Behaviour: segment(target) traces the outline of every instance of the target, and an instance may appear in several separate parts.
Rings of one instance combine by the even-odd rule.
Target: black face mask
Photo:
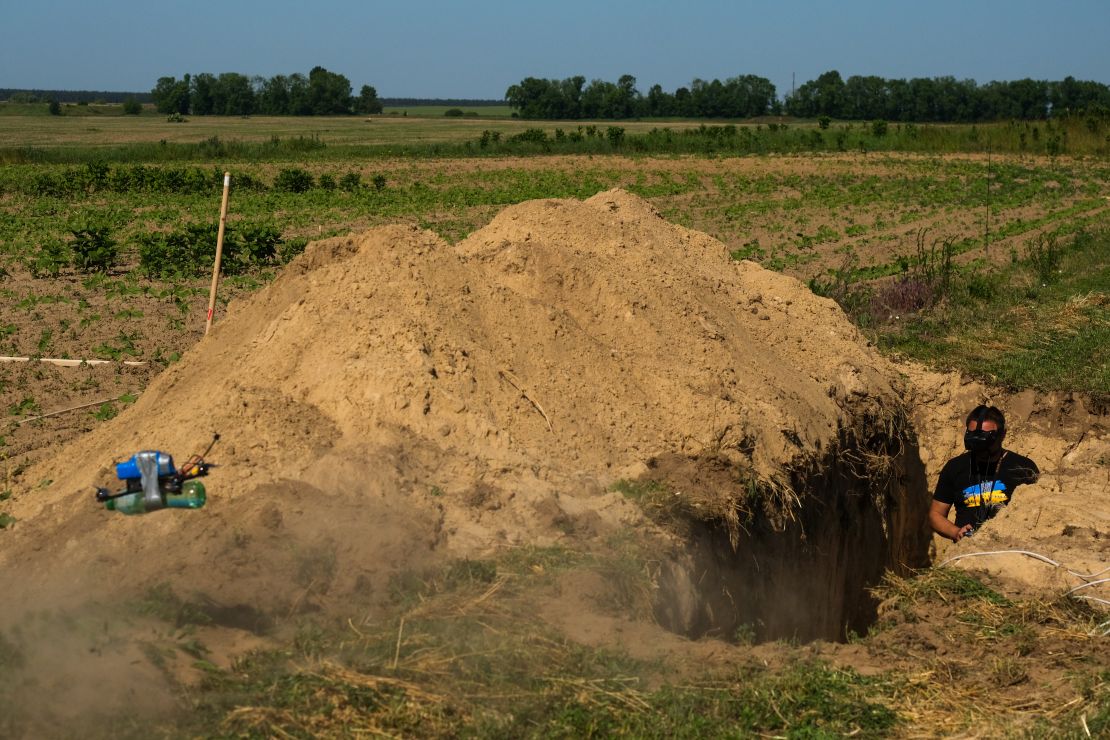
[[[964,436],[964,445],[966,450],[975,453],[982,453],[996,450],[1000,445],[1000,435],[998,430],[985,431],[981,430],[967,431]]]
[[[987,408],[981,406],[974,420],[976,429],[965,431],[964,440],[965,449],[976,454],[987,453],[999,450],[1001,446],[1002,429],[997,429],[988,431],[984,431],[982,427],[987,415]]]

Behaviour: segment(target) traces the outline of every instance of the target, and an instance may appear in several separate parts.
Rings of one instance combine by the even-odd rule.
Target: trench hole
[[[930,536],[927,523],[929,499],[923,467],[913,434],[903,431],[897,440],[844,433],[839,446],[803,470],[790,472],[790,489],[798,495],[790,510],[767,505],[772,495],[759,489],[746,471],[723,461],[673,457],[654,460],[650,484],[673,497],[692,496],[703,501],[732,501],[733,514],[723,516],[697,501],[671,517],[672,530],[678,532],[685,546],[664,561],[658,576],[654,615],[661,626],[693,639],[709,637],[735,642],[848,640],[852,634],[865,635],[876,618],[877,602],[871,591],[889,570],[901,575],[928,564]]]

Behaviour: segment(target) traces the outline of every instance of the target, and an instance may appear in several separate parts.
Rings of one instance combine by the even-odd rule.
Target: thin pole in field
[[[984,255],[989,258],[990,229],[991,191],[991,143],[988,138],[987,155],[986,186],[985,232],[984,239]]]
[[[216,298],[222,254],[222,250],[225,231],[229,192],[230,178],[230,172],[224,172],[223,189],[215,258],[208,306],[205,333],[209,332],[212,322]]]

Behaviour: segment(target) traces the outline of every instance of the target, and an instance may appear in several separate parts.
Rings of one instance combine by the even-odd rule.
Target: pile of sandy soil
[[[326,608],[352,596],[385,599],[391,576],[451,557],[484,556],[503,548],[594,538],[646,521],[640,508],[609,488],[616,480],[646,477],[661,460],[678,460],[688,479],[667,482],[693,498],[706,477],[697,461],[728,465],[791,500],[791,472],[837,452],[845,430],[910,402],[919,455],[931,485],[945,459],[959,451],[959,426],[967,409],[992,397],[988,388],[910,366],[894,366],[876,353],[832,301],[815,296],[796,280],[729,257],[721,242],[665,221],[645,201],[615,189],[585,201],[543,200],[512,206],[457,246],[423,230],[394,226],[312,244],[272,285],[236,304],[213,332],[153,382],[134,406],[30,470],[11,504],[16,524],[3,532],[0,583],[9,605],[77,603],[163,582],[229,606],[249,604],[261,614]],[[1086,573],[1108,560],[1107,429],[1076,400],[1025,394],[1001,401],[1010,415],[1008,446],[1036,459],[1046,473],[1039,484],[1020,489],[1014,505],[977,536],[953,547],[938,539],[938,558],[988,549],[1031,549]],[[140,449],[163,449],[181,458],[204,447],[213,432],[220,432],[205,510],[124,517],[94,504],[92,485],[113,485],[113,463]],[[1024,556],[991,556],[957,561],[1011,579],[1017,588],[1058,589],[1075,578]],[[751,491],[735,476],[701,493],[708,518],[751,505]],[[903,516],[914,516],[930,493],[914,479],[904,484]]]
[[[584,201],[542,200],[510,207],[470,238],[451,246],[430,232],[397,226],[312,244],[271,286],[237,304],[211,334],[153,382],[134,406],[41,464],[24,478],[45,483],[17,493],[11,509],[19,523],[4,534],[0,581],[8,594],[47,593],[62,601],[164,579],[230,602],[291,609],[349,594],[382,591],[390,574],[443,555],[475,555],[518,544],[551,544],[572,534],[590,536],[640,521],[640,510],[607,487],[617,479],[638,477],[661,455],[722,459],[787,492],[789,467],[833,449],[855,415],[895,408],[904,394],[898,374],[865,341],[832,301],[817,297],[796,280],[729,257],[721,242],[665,221],[644,200],[615,189]],[[204,510],[124,518],[93,503],[92,485],[112,483],[112,463],[140,449],[161,448],[181,458],[203,448],[214,431],[223,436],[210,457],[222,465],[208,478],[209,504]],[[746,491],[734,490],[709,503],[731,511]],[[35,579],[17,565],[34,562]]]

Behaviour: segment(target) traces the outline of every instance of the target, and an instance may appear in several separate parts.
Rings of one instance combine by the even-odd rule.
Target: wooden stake
[[[222,250],[225,231],[230,181],[230,172],[224,172],[223,190],[215,258],[206,322],[205,335],[209,332],[213,318],[222,254]]]

